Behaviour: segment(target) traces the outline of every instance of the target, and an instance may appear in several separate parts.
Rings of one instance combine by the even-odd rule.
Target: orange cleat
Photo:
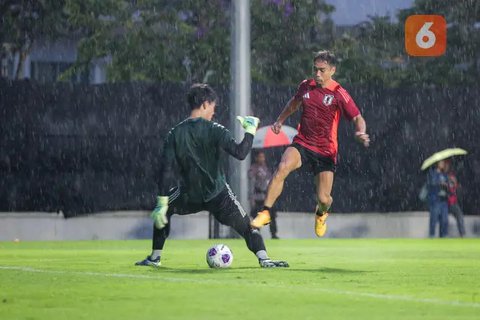
[[[315,217],[315,232],[318,237],[323,237],[325,234],[327,230],[327,227],[326,220],[329,214],[326,212],[325,212],[321,215],[316,214]]]
[[[257,213],[257,215],[250,223],[251,227],[256,228],[254,229],[259,229],[264,226],[269,224],[271,221],[271,219],[270,214],[268,210],[264,210],[262,211]]]

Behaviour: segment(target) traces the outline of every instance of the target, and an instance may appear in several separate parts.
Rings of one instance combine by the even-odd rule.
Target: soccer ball
[[[210,268],[228,268],[232,264],[233,260],[233,255],[230,249],[226,245],[222,244],[218,244],[209,248],[206,254],[206,261]]]

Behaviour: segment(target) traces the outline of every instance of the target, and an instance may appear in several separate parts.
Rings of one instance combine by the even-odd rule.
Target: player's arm
[[[237,144],[233,137],[227,141],[222,145],[222,148],[229,154],[235,158],[239,160],[244,160],[248,154],[251,149],[253,142],[254,135],[247,133],[245,133],[245,135],[243,139],[240,143]]]
[[[302,103],[302,99],[297,99],[294,95],[287,103],[275,122],[272,126],[272,130],[277,134],[279,133],[283,124],[290,115],[291,115],[299,109]]]
[[[173,173],[175,157],[175,152],[173,142],[172,131],[170,131],[167,136],[164,142],[164,146],[157,178],[159,191],[159,195],[157,198],[156,206],[152,212],[151,217],[158,229],[162,229],[168,222],[167,214],[168,208],[168,190],[173,185],[174,177]]]
[[[336,91],[339,101],[339,105],[342,110],[344,116],[349,120],[353,121],[355,126],[355,139],[366,147],[368,147],[370,142],[369,136],[366,131],[366,123],[354,101],[345,89],[340,88]]]
[[[360,114],[356,116],[351,120],[354,122],[355,128],[355,139],[366,147],[368,147],[370,141],[369,136],[366,132],[366,123],[364,119],[361,114]]]

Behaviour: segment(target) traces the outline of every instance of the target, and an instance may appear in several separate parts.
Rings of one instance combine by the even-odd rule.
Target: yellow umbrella
[[[441,160],[442,160],[458,155],[465,155],[468,153],[466,150],[459,148],[449,148],[435,153],[429,157],[422,163],[421,170],[425,170],[426,169],[435,163]]]

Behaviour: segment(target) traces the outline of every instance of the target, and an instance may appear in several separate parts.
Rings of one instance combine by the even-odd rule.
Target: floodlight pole
[[[250,115],[251,92],[250,91],[251,82],[250,67],[250,0],[232,0],[231,13],[232,20],[231,31],[231,80],[230,93],[230,120],[231,128],[234,128],[234,135],[237,142],[242,140],[244,135],[244,131],[241,127],[239,122],[235,119],[237,115]],[[248,215],[250,211],[250,205],[248,199],[248,170],[250,166],[250,154],[244,161],[238,161],[230,156],[230,184],[239,201]]]

